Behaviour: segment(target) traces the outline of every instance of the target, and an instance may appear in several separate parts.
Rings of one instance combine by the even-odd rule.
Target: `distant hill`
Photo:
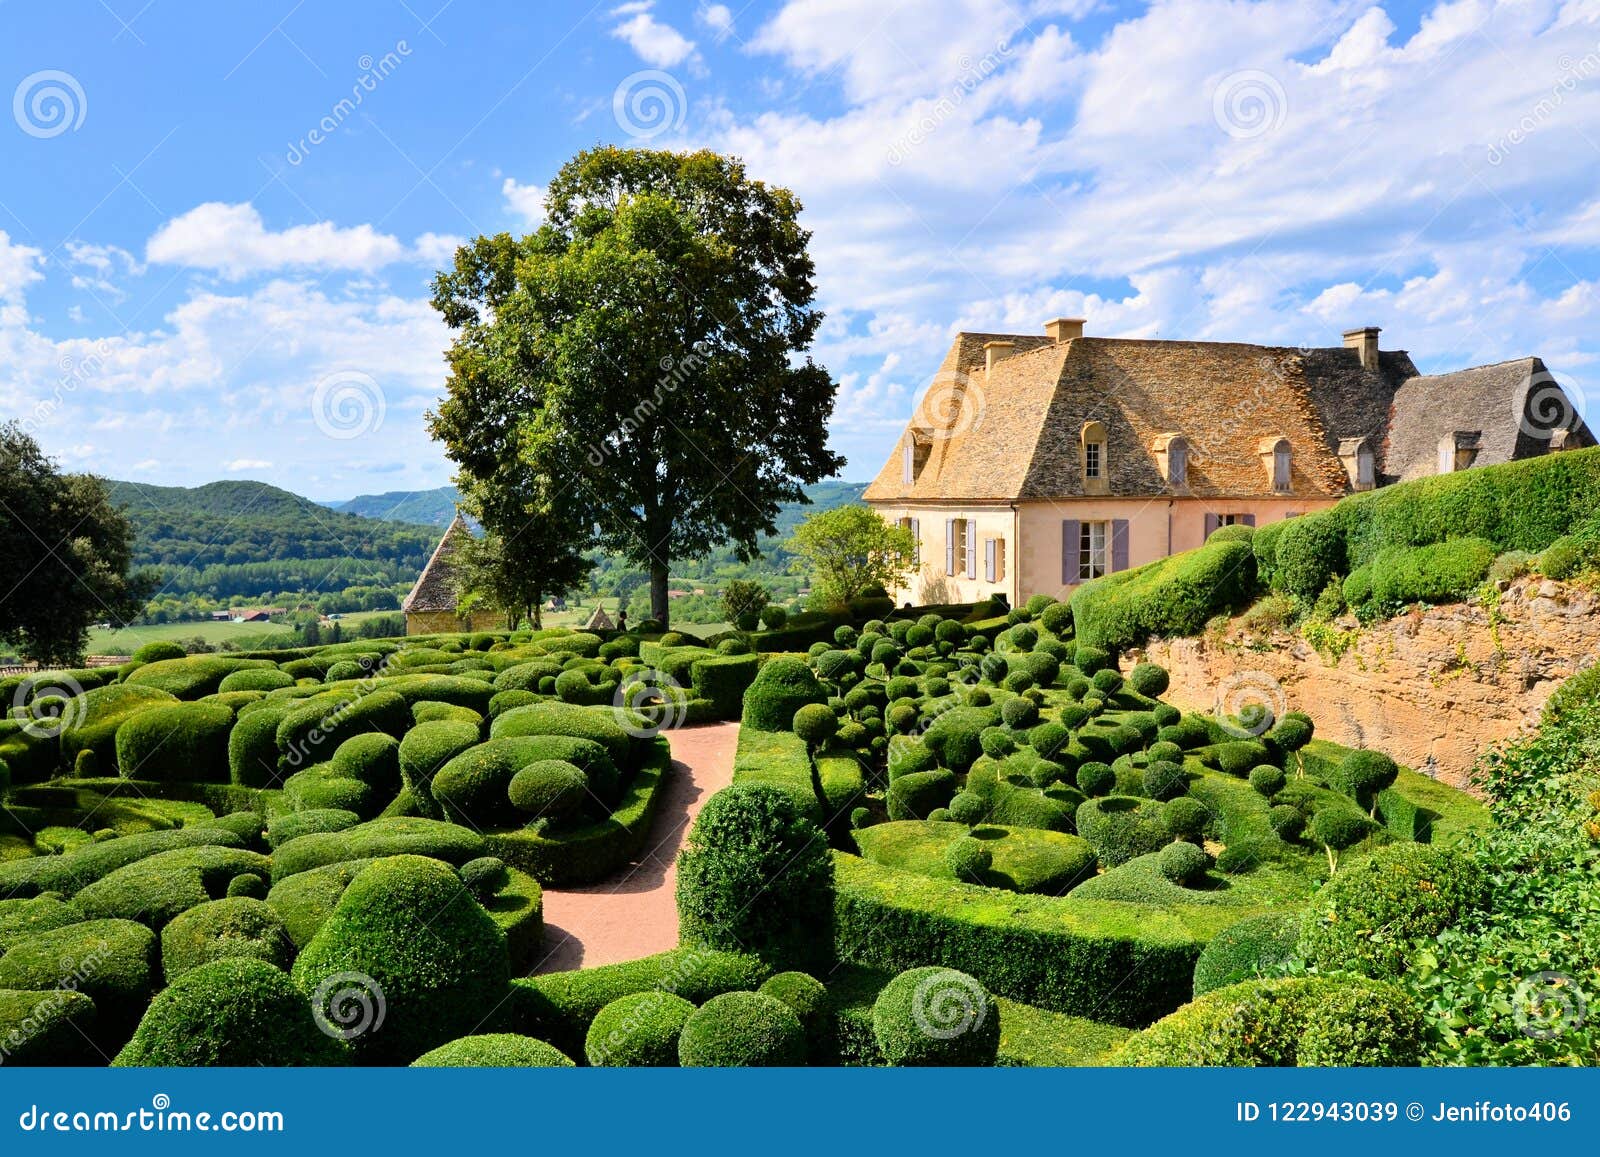
[[[270,592],[341,590],[351,586],[383,586],[412,581],[439,539],[434,526],[368,518],[330,509],[311,500],[262,482],[229,480],[185,489],[114,480],[108,483],[113,502],[124,507],[136,531],[135,565],[161,568],[164,595],[199,594],[219,599],[246,598]]]
[[[459,493],[454,486],[445,486],[421,491],[395,491],[378,494],[358,496],[348,500],[325,503],[330,509],[363,517],[443,527],[450,523],[455,516]]]

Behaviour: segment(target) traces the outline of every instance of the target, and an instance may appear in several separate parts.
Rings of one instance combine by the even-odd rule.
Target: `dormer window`
[[[1355,491],[1363,491],[1373,489],[1375,485],[1375,457],[1368,439],[1363,437],[1341,439],[1338,448],[1338,455],[1346,472],[1349,486]]]
[[[1481,445],[1481,431],[1456,431],[1443,437],[1440,441],[1438,449],[1438,468],[1440,474],[1457,472],[1471,468],[1475,464]]]
[[[1262,460],[1270,489],[1274,492],[1289,492],[1292,488],[1292,448],[1287,438],[1279,436],[1262,439],[1258,444],[1258,452]]]
[[[913,485],[927,461],[931,452],[932,442],[929,432],[921,429],[912,429],[907,435],[902,448],[902,462],[903,484],[907,486]]]
[[[1165,434],[1156,438],[1151,445],[1160,471],[1165,481],[1173,488],[1182,488],[1187,486],[1187,472],[1189,449],[1186,439],[1180,434]]]
[[[1082,475],[1085,493],[1096,494],[1108,494],[1108,465],[1106,452],[1107,440],[1105,426],[1097,421],[1091,421],[1083,426],[1080,432]]]

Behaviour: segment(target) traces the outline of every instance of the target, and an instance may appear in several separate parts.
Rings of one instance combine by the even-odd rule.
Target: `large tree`
[[[511,457],[554,484],[550,500],[607,547],[650,573],[652,614],[667,622],[670,563],[730,541],[744,561],[756,557],[758,535],[773,534],[779,503],[804,501],[803,485],[834,474],[844,463],[825,446],[836,385],[807,355],[821,321],[799,203],[790,192],[748,178],[740,161],[720,155],[603,148],[579,154],[559,171],[546,193],[546,223],[531,235],[482,237],[458,251],[454,268],[436,279],[434,304],[454,331],[447,396],[430,425],[466,478],[489,483]]]
[[[0,638],[43,665],[80,661],[85,649],[89,624],[102,620],[120,623],[137,616],[158,582],[154,571],[130,573],[134,533],[125,515],[111,503],[103,479],[88,474],[61,474],[32,437],[14,422],[0,427]]]

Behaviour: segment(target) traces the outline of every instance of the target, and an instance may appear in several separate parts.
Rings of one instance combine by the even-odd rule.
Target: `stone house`
[[[451,561],[464,536],[472,534],[459,513],[447,529],[401,606],[406,620],[406,635],[498,629],[504,626],[504,617],[484,611],[463,615],[458,611],[457,572]]]
[[[1380,351],[1376,326],[1345,332],[1341,346],[1304,349],[1247,344],[1085,337],[1082,319],[1056,319],[1039,335],[958,333],[892,455],[862,497],[882,515],[911,529],[918,543],[917,574],[893,596],[901,603],[965,602],[998,593],[1014,604],[1038,592],[1063,597],[1083,581],[1199,546],[1219,525],[1262,524],[1329,506],[1346,495],[1398,481],[1595,444],[1576,407],[1536,357],[1437,375],[1421,375],[1405,351]]]

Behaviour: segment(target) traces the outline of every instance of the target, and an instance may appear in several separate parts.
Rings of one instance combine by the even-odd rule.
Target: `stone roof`
[[[1334,496],[1345,494],[1347,475],[1338,457],[1341,442],[1368,437],[1376,450],[1388,422],[1390,403],[1399,384],[1417,373],[1405,352],[1384,352],[1376,369],[1362,369],[1358,352],[1342,347],[1307,350],[1246,344],[1081,337],[1057,343],[1038,335],[958,334],[902,439],[914,439],[926,457],[911,486],[905,485],[900,447],[863,494],[867,501],[893,502],[1045,499],[1082,495],[1080,431],[1091,420],[1106,427],[1106,491],[1112,495],[1182,494],[1209,497],[1291,494]],[[1190,447],[1186,486],[1170,488],[1159,472],[1154,446],[1168,435],[1181,435]],[[1262,454],[1280,437],[1291,443],[1291,488],[1274,493]],[[985,343],[1011,340],[1014,351],[985,372]]]
[[[408,613],[453,612],[457,609],[456,572],[450,560],[464,536],[470,537],[470,532],[459,512],[440,540],[411,590],[402,603],[401,610]]]
[[[1472,465],[1495,465],[1548,452],[1553,431],[1566,430],[1565,448],[1594,445],[1594,439],[1578,411],[1539,358],[1529,357],[1437,375],[1416,376],[1405,382],[1395,394],[1392,420],[1382,461],[1385,480],[1408,480],[1437,473],[1442,439],[1459,435],[1463,445],[1474,441],[1478,449]]]
[[[583,630],[614,630],[614,624],[601,605],[597,605],[583,626]]]

